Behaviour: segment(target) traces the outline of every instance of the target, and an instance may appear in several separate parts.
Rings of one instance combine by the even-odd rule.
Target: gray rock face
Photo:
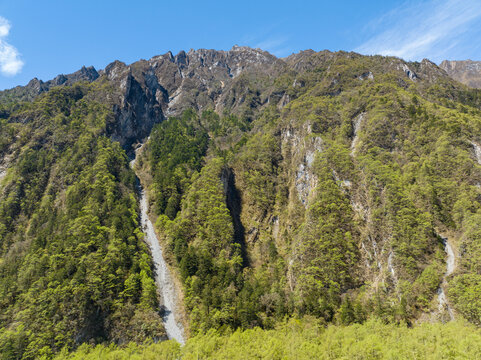
[[[192,108],[199,110],[210,108],[217,110],[237,108],[243,105],[247,99],[246,92],[255,98],[256,93],[249,93],[245,79],[241,79],[239,75],[255,74],[264,76],[277,65],[282,66],[283,62],[275,57],[263,51],[242,47],[235,46],[229,51],[222,51],[199,49],[201,50],[190,50],[187,54],[183,51],[174,56],[170,53],[152,58],[148,62],[159,82],[168,94],[168,100],[162,110],[169,116],[178,115],[187,108]]]
[[[115,93],[113,97],[112,106],[117,119],[108,130],[113,139],[120,142],[123,147],[130,151],[132,143],[140,141],[148,136],[153,126],[169,116],[178,116],[185,110],[191,108],[198,110],[212,109],[221,112],[225,109],[235,111],[244,108],[248,109],[257,108],[268,103],[271,98],[280,101],[283,94],[275,94],[271,91],[268,96],[260,97],[267,87],[262,85],[253,89],[251,85],[262,78],[268,78],[269,73],[286,67],[285,63],[264,51],[235,46],[229,51],[203,50],[191,50],[187,53],[183,51],[174,56],[171,52],[154,57],[149,60],[141,60],[130,65],[117,61],[110,64],[103,70],[99,71],[100,81],[104,79],[111,83]]]
[[[402,68],[408,78],[414,81],[418,79],[418,78],[417,74],[413,71],[405,64],[404,65],[403,63]]]
[[[122,146],[128,150],[131,150],[131,145],[147,137],[155,123],[161,122],[164,118],[161,104],[165,102],[166,96],[165,89],[159,85],[157,79],[151,70],[147,68],[140,71],[136,68],[132,66],[128,66],[123,63],[116,61],[105,68],[101,74],[111,82],[116,92],[112,105],[116,120],[109,127],[108,131],[114,141],[119,141]]]
[[[481,88],[481,61],[474,61],[470,60],[460,61],[451,61],[445,60],[440,64],[440,68],[446,71],[449,76],[458,81],[468,86],[475,88]]]

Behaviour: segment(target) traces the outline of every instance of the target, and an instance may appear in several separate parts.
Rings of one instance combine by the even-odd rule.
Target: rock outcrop
[[[481,88],[481,61],[463,60],[465,61],[451,61],[445,60],[440,64],[440,68],[446,71],[449,76],[458,81],[468,86],[475,88]]]

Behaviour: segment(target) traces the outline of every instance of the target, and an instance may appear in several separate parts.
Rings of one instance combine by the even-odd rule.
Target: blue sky
[[[410,60],[420,60],[426,57],[436,62],[446,59],[466,59],[481,60],[481,0],[432,0],[410,1],[403,0],[365,1],[354,0],[322,1],[212,1],[140,0],[134,1],[112,0],[0,0],[0,90],[26,84],[34,76],[46,81],[61,73],[69,73],[77,70],[83,65],[92,65],[99,69],[116,59],[129,63],[142,58],[148,58],[171,50],[174,54],[183,49],[200,48],[230,49],[234,44],[260,47],[282,57],[303,49],[356,51],[365,54],[395,55]]]

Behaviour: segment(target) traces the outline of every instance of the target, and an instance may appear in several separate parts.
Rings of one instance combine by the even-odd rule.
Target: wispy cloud
[[[286,50],[286,44],[289,38],[282,36],[279,37],[270,37],[261,41],[256,43],[254,46],[255,48],[259,48],[263,50],[267,51],[277,56],[281,56],[285,54]]]
[[[279,25],[277,24],[270,24],[272,25],[267,25],[261,28],[256,29],[256,33],[250,33],[245,35],[240,42],[242,45],[246,45],[255,48],[259,48],[279,57],[285,56],[290,53],[289,40],[291,39],[278,31]]]
[[[372,54],[391,55],[403,58],[407,60],[419,60],[426,57],[436,61],[446,58],[452,49],[475,40],[466,38],[480,26],[472,26],[481,16],[481,0],[428,0],[420,2],[406,2],[401,6],[384,15],[374,23],[370,23],[370,30],[377,29],[378,33],[359,47],[355,51],[365,54]]]
[[[6,19],[0,16],[0,72],[7,76],[12,76],[20,72],[24,64],[24,62],[20,59],[20,55],[17,49],[6,41],[6,37],[7,37],[10,31],[11,26],[10,22]]]

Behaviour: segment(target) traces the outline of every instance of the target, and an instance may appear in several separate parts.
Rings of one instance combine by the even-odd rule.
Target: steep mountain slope
[[[182,118],[168,120],[155,130],[147,147],[146,170],[154,175],[152,187],[157,213],[163,214],[157,224],[174,256],[186,286],[186,303],[191,315],[191,326],[194,331],[209,327],[269,325],[286,315],[310,313],[330,321],[338,317],[358,321],[373,312],[392,320],[413,320],[425,313],[445,317],[444,309],[438,314],[437,291],[445,270],[443,244],[435,229],[451,230],[455,238],[462,236],[465,218],[454,216],[453,209],[460,205],[458,196],[477,197],[473,192],[479,173],[470,141],[479,127],[478,94],[453,82],[433,63],[408,64],[393,58],[368,58],[353,54],[304,52],[287,59],[286,63],[300,72],[285,74],[290,103],[281,109],[277,106],[269,106],[253,122],[233,116],[219,116],[211,112],[185,114]],[[206,151],[197,143],[205,134],[211,139]],[[206,165],[196,177],[203,153]],[[229,210],[233,221],[220,221]],[[473,240],[465,238],[460,246],[470,246]],[[186,138],[174,136],[181,133],[193,134]],[[475,216],[475,209],[465,216]],[[172,158],[173,153],[183,157]]]
[[[481,92],[456,82],[432,62],[408,63],[396,58],[324,51],[305,51],[281,60],[260,50],[236,46],[229,51],[201,50],[162,55],[128,65],[116,61],[100,71],[86,69],[47,84],[43,92],[33,92],[31,85],[0,93],[0,234],[1,256],[0,349],[11,357],[34,357],[85,342],[122,342],[164,337],[149,252],[142,239],[134,173],[127,165],[137,143],[146,142],[138,155],[136,170],[149,195],[151,213],[158,217],[155,228],[185,305],[187,335],[212,329],[272,327],[287,317],[314,316],[321,324],[362,322],[373,315],[389,322],[412,322],[463,316],[478,325],[481,312],[481,286],[479,232],[481,167],[476,156],[481,139]],[[445,241],[453,248],[455,268],[447,273]],[[438,288],[443,290],[445,307],[439,307]]]
[[[444,69],[452,78],[468,86],[475,88],[481,88],[481,62],[477,61],[468,60],[462,61],[451,61],[445,60],[440,64],[440,68]]]
[[[105,136],[106,125],[114,116],[106,106],[93,100],[104,89],[100,86],[77,85],[60,89],[53,89],[32,103],[20,105],[8,119],[1,122],[2,139],[11,139],[2,148],[2,156],[8,153],[7,173],[1,184],[0,221],[1,323],[0,352],[8,358],[36,358],[68,346],[103,339],[121,342],[133,339],[140,340],[164,335],[160,317],[155,310],[157,302],[154,282],[151,277],[151,262],[138,225],[134,177],[123,149]]]

